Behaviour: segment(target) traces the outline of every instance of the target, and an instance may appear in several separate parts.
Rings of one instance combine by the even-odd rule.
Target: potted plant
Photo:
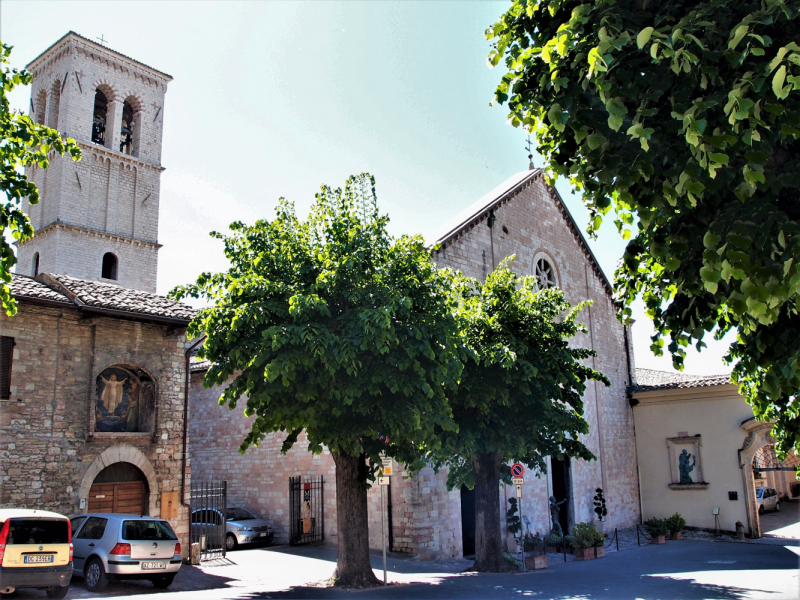
[[[547,556],[544,550],[543,541],[537,531],[535,535],[528,533],[523,537],[523,544],[525,555],[525,568],[532,570],[537,570],[547,568]]]
[[[590,560],[596,558],[597,554],[595,548],[603,543],[604,537],[592,523],[577,523],[573,529],[573,545],[575,549],[576,560]]]
[[[597,488],[593,499],[594,511],[597,516],[596,528],[602,533],[604,528],[605,518],[608,513],[602,488]]]
[[[651,543],[656,544],[664,544],[666,535],[669,530],[667,526],[666,520],[654,517],[644,522],[644,526],[651,538]]]
[[[666,523],[671,535],[671,540],[678,540],[682,539],[682,532],[686,524],[685,519],[677,512],[670,517],[666,519]]]

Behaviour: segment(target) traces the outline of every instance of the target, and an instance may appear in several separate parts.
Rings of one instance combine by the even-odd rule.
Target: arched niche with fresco
[[[155,385],[153,379],[142,369],[127,365],[113,365],[103,370],[96,379],[95,416],[95,432],[119,433],[152,432],[154,424],[155,406]]]

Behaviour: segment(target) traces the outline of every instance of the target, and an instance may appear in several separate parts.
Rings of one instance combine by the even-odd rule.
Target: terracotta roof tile
[[[28,276],[13,273],[10,288],[12,295],[18,299],[30,298],[58,302],[66,304],[73,304],[67,296]]]
[[[673,372],[636,368],[636,375],[637,385],[629,387],[629,391],[633,393],[647,391],[674,389],[683,389],[730,384],[732,382],[729,374],[705,375],[694,375],[678,372]]]

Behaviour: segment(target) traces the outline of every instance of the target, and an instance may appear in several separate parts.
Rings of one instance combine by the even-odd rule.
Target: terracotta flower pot
[[[655,536],[654,534],[651,538],[651,543],[654,544],[665,544],[665,535],[661,535]]]
[[[671,540],[681,540],[682,538],[682,532],[680,531],[676,532],[671,532]]]
[[[546,546],[546,552],[549,553],[559,553],[561,552],[561,548],[557,546]]]
[[[589,548],[575,548],[574,552],[577,561],[591,560],[595,558],[595,549],[591,547]]]
[[[534,556],[526,555],[525,559],[525,563],[526,569],[533,570],[538,570],[547,568],[548,564],[546,555],[542,555]]]
[[[596,558],[600,558],[605,557],[605,547],[603,546],[599,546],[594,548]]]

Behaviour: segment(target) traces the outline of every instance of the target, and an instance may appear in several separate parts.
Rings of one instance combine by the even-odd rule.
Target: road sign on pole
[[[514,477],[516,478],[512,478],[512,484],[515,485],[520,485],[524,484],[524,478],[520,477],[518,478]]]
[[[514,463],[511,467],[511,475],[515,478],[519,478],[523,477],[525,469],[521,463]]]
[[[522,484],[517,484],[515,485],[516,491],[516,496],[517,498],[521,498],[522,496]]]

